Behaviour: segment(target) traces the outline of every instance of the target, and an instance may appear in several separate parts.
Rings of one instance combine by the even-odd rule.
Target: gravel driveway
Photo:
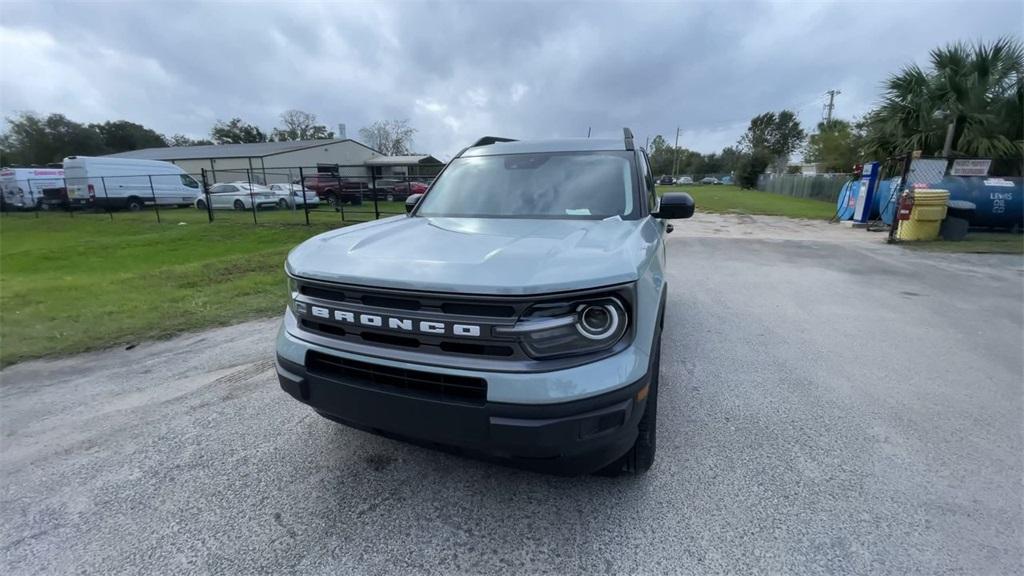
[[[277,321],[254,322],[120,350],[17,365],[1,372],[0,540],[4,573],[301,573],[332,574],[625,573],[1018,574],[1024,571],[1022,399],[1024,328],[1021,257],[923,254],[885,245],[868,233],[774,218],[703,216],[677,225],[669,240],[671,292],[665,333],[657,463],[648,475],[636,479],[558,478],[514,470],[382,439],[325,421],[280,391],[272,373],[272,339]]]

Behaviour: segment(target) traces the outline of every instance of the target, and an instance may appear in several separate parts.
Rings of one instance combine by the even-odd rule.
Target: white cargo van
[[[202,191],[199,183],[180,168],[172,163],[160,161],[111,157],[91,157],[73,156],[64,159],[64,171],[67,184],[68,201],[73,205],[94,205],[99,208],[139,210],[144,206],[152,204],[190,206]]]
[[[44,190],[64,189],[64,171],[58,168],[3,168],[0,172],[0,190],[2,194],[4,207],[17,209],[40,208],[42,203]]]

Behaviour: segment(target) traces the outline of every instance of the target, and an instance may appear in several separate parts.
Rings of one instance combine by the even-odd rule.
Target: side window
[[[654,213],[658,211],[658,198],[655,189],[655,183],[650,169],[648,156],[645,150],[641,153],[643,168],[643,175],[645,190],[649,213]]]
[[[197,189],[199,188],[198,182],[188,175],[180,175],[181,181],[184,186]]]

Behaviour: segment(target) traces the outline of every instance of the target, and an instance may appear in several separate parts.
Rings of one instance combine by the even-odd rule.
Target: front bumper
[[[488,401],[471,403],[412,395],[385,386],[310,373],[304,366],[279,356],[277,360],[278,379],[283,390],[328,418],[362,430],[483,458],[494,459],[520,467],[562,474],[582,474],[599,470],[627,452],[635,442],[639,421],[645,409],[649,373],[638,380],[608,393],[568,402],[549,404],[517,404]]]

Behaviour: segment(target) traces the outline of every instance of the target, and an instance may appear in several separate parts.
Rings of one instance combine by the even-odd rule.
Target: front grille
[[[366,344],[380,347],[459,356],[508,360],[528,358],[515,338],[494,333],[492,326],[511,326],[530,303],[527,299],[518,298],[416,293],[411,291],[377,289],[298,279],[299,298],[309,306],[297,312],[302,329],[326,337],[355,344]],[[345,310],[359,317],[363,314],[406,319],[403,328],[390,327],[386,324],[370,325],[328,315],[313,316],[311,306],[320,306],[332,310]],[[408,328],[410,319],[416,328],[421,321],[443,323],[446,327],[444,334]],[[478,333],[473,336],[455,333],[452,327],[456,324],[478,327]]]
[[[443,374],[398,368],[337,357],[311,351],[307,353],[306,366],[311,374],[327,379],[389,390],[405,394],[447,400],[481,404],[486,401],[487,391],[487,382],[482,378]]]

